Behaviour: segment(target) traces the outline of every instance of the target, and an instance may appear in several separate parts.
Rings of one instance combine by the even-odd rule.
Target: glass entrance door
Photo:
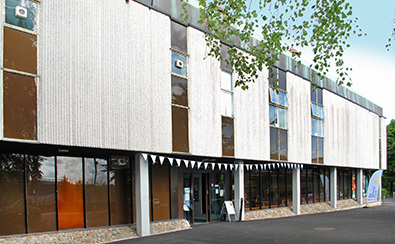
[[[205,223],[209,221],[208,216],[209,208],[208,204],[209,202],[208,179],[209,174],[207,173],[195,173],[193,174],[192,185],[192,192],[194,215],[194,224],[203,223]]]
[[[210,190],[211,206],[211,217],[210,221],[220,220],[220,213],[225,197],[225,186],[224,182],[225,174],[221,173],[217,172],[219,173],[212,173],[211,176]]]

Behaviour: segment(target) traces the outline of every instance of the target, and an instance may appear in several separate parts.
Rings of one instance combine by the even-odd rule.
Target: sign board
[[[374,202],[380,200],[379,198],[378,200],[378,193],[379,189],[381,192],[381,178],[383,170],[377,170],[372,176],[370,180],[370,181],[367,194],[368,198],[367,197],[367,202]]]
[[[224,201],[224,203],[221,210],[220,216],[222,217],[222,215],[226,215],[226,219],[227,217],[230,223],[232,214],[236,220],[236,215],[234,205],[232,201]]]

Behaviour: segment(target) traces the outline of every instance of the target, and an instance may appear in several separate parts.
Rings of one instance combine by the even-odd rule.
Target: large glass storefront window
[[[109,186],[110,190],[110,203],[111,221],[111,225],[117,225],[131,223],[131,184],[130,166],[128,157],[111,157],[111,165]]]
[[[329,201],[329,189],[330,185],[329,170],[328,168],[322,168],[310,167],[306,166],[304,170],[301,171],[301,204],[315,203],[320,202],[325,202]]]

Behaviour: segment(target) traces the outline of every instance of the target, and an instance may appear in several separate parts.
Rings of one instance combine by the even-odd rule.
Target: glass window
[[[314,116],[319,117],[319,115],[317,111],[317,105],[315,104],[311,104],[312,114]]]
[[[16,30],[5,27],[4,30],[4,68],[8,68],[33,74],[37,74],[37,38],[35,35],[29,34]]]
[[[37,31],[37,22],[38,6],[37,2],[26,0],[6,0],[5,17],[5,22],[9,24],[13,25],[33,31]],[[26,10],[26,18],[17,16],[16,13],[17,9],[19,12],[19,16],[23,16]]]
[[[323,138],[319,137],[318,140],[318,163],[323,164],[323,155],[324,157],[323,152]]]
[[[180,51],[187,53],[187,28],[184,26],[173,21],[171,21],[171,47]]]
[[[28,233],[51,231],[56,231],[56,213],[55,190],[55,157],[50,157],[31,155],[26,155],[27,183],[27,207],[28,229]]]
[[[311,86],[311,100],[312,102],[316,102],[316,92],[317,88],[313,86]]]
[[[320,180],[320,202],[324,202],[325,200],[325,171],[324,169],[320,169],[319,182]]]
[[[287,204],[286,186],[286,183],[285,170],[281,169],[278,173],[279,195],[279,206],[286,206]]]
[[[229,51],[229,47],[225,45],[222,45],[221,48],[221,67],[231,70],[232,70],[232,65],[227,63],[227,61],[225,61],[229,58],[228,49]]]
[[[250,204],[251,200],[250,195],[250,183],[251,185],[250,178],[250,172],[245,172],[244,179],[244,204],[245,210],[250,210],[251,206]]]
[[[279,203],[280,196],[279,195],[278,178],[278,172],[276,171],[271,171],[271,188],[270,192],[271,196],[271,207],[278,207]]]
[[[4,117],[4,136],[8,138],[26,139],[33,140],[37,140],[37,93],[35,81],[35,78],[17,74],[6,72],[4,72],[3,100],[4,111],[3,109]]]
[[[321,88],[317,88],[317,103],[323,105],[322,96],[322,89]]]
[[[187,76],[187,57],[176,52],[172,51],[172,67],[171,72],[185,77]],[[179,66],[180,65],[182,66]]]
[[[110,188],[110,205],[111,221],[111,225],[127,224],[131,222],[131,196],[130,192],[131,178],[130,172],[129,157],[111,157],[111,163],[110,180],[109,184]]]
[[[307,191],[308,193],[307,188],[307,170],[301,170],[301,204],[307,204]]]
[[[225,180],[225,174],[221,173],[212,173],[211,176],[211,220],[219,220],[221,216],[221,210],[225,197],[226,194],[225,189],[225,184],[224,186]]]
[[[277,69],[273,67],[270,69],[269,70],[269,85],[271,86],[275,86],[277,83],[276,78],[277,80]]]
[[[270,121],[270,125],[273,126],[274,126],[278,127],[279,125],[278,113],[277,112],[278,108],[274,106],[270,105],[269,106],[269,111],[270,115],[269,117]]]
[[[288,107],[287,96],[287,94],[285,92],[279,91],[280,101],[281,101],[281,105],[285,107]]]
[[[280,69],[278,69],[279,86],[279,88],[285,91],[287,90],[286,87],[286,72]]]
[[[311,138],[312,142],[312,163],[317,163],[317,138],[316,136],[312,136]]]
[[[230,92],[223,90],[221,90],[221,114],[225,116],[233,117],[233,94]]]
[[[282,128],[287,128],[286,121],[287,123],[286,118],[286,109],[278,108],[279,114],[279,127]]]
[[[308,169],[307,172],[307,197],[308,199],[307,198],[308,203],[313,203],[313,176],[312,169]]]
[[[221,88],[229,91],[233,91],[233,84],[232,77],[232,73],[228,72],[224,70],[221,70]]]
[[[279,101],[279,95],[276,93],[279,91],[273,88],[269,87],[270,102],[274,103],[275,104],[280,104]]]
[[[262,197],[261,202],[261,208],[269,208],[270,204],[270,198],[269,193],[270,195],[269,182],[270,178],[269,177],[269,171],[265,170],[263,171],[261,171],[261,193]]]
[[[287,185],[286,183],[287,189],[287,202],[288,206],[292,206],[293,203],[292,198],[293,197],[292,192],[292,182],[293,184],[292,177],[292,170],[290,170],[286,169]]]
[[[253,170],[251,173],[251,209],[260,209],[260,202],[259,183],[259,171]]]
[[[313,176],[314,192],[314,200],[315,204],[316,202],[320,202],[320,185],[319,170],[317,169],[313,169]]]
[[[287,131],[285,130],[280,129],[279,131],[280,133],[280,160],[287,160]]]
[[[279,159],[278,150],[278,129],[276,128],[270,128],[270,159],[278,160]]]
[[[313,118],[311,118],[312,128],[312,135],[318,135],[317,132],[317,119]]]
[[[160,165],[155,163],[152,167],[152,196],[153,216],[153,221],[166,220],[170,219],[170,208],[169,175],[169,164]]]
[[[180,152],[189,152],[189,139],[188,118],[188,109],[187,109],[174,106],[172,108],[172,121],[173,151]]]
[[[323,136],[323,127],[322,129],[323,125],[323,121],[321,120],[316,120],[317,122],[317,135],[321,137]]]
[[[188,90],[187,79],[171,75],[172,89],[172,103],[175,104],[184,106],[188,106]]]
[[[25,222],[24,187],[24,155],[18,154],[0,154],[0,225],[0,235],[8,235],[25,233]]]
[[[58,204],[58,219],[59,229],[63,229],[80,228],[84,227],[83,193],[82,183],[82,158],[72,157],[57,157],[57,182]]]
[[[223,156],[234,156],[234,123],[233,118],[222,117],[222,152]]]
[[[323,120],[324,118],[324,112],[323,107],[319,106],[317,106],[317,111],[318,109],[317,113],[318,117],[322,118]]]
[[[107,160],[103,159],[85,158],[85,200],[86,222],[86,227],[91,227],[104,226],[109,225],[108,220],[109,220],[108,211],[108,171]]]

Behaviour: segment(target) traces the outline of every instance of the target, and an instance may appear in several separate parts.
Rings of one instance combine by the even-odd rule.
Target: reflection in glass
[[[25,231],[25,218],[24,195],[24,155],[18,154],[0,154],[0,225],[0,235],[8,235],[24,233]]]
[[[159,165],[161,164],[154,164],[152,167],[152,197],[153,215],[153,221],[166,220],[170,219],[170,203],[169,194],[170,196],[169,189],[169,165],[167,164]]]
[[[312,86],[311,89],[311,100],[312,102],[316,102],[316,90],[318,89]]]
[[[312,135],[317,135],[317,119],[313,118],[311,118],[312,130]]]
[[[277,83],[276,78],[277,80],[277,69],[273,67],[270,69],[269,70],[269,85],[271,86],[275,86]]]
[[[282,107],[283,106],[288,107],[287,96],[287,94],[285,92],[279,91],[279,94]]]
[[[6,0],[5,17],[5,22],[9,24],[13,25],[26,29],[34,31],[37,31],[37,22],[38,6],[37,2],[32,1],[28,0]],[[16,16],[15,11],[16,13],[16,8],[17,6],[25,8],[27,11],[27,18],[21,18]]]
[[[311,104],[312,108],[311,106],[313,116],[319,117],[317,110],[317,105],[315,104]]]
[[[278,172],[276,171],[271,171],[271,183],[270,187],[271,203],[271,207],[278,207],[279,201],[279,195],[278,178]]]
[[[186,79],[172,75],[171,77],[172,89],[172,103],[175,104],[184,106],[188,106],[188,92],[187,79]]]
[[[108,168],[107,164],[107,160],[103,159],[85,158],[85,200],[86,222],[86,226],[89,227],[105,226],[108,225],[108,185],[107,172]]]
[[[278,171],[279,195],[279,206],[286,206],[287,202],[286,201],[287,197],[286,192],[285,175],[285,170],[282,170],[282,169]]]
[[[7,68],[19,71],[27,72],[33,74],[37,74],[37,37],[34,35],[26,33],[20,31],[5,27],[4,30],[4,67]]]
[[[173,21],[171,21],[171,47],[180,51],[187,53],[187,31],[186,27]]]
[[[317,88],[317,103],[323,105],[322,96],[322,89],[321,88]]]
[[[320,202],[324,202],[325,200],[325,169],[322,169],[318,172],[320,172],[319,178],[320,186]]]
[[[308,169],[307,172],[307,197],[308,199],[307,198],[308,203],[313,203],[313,174],[312,169]]]
[[[286,121],[287,123],[286,118],[286,109],[278,108],[279,114],[279,127],[282,128],[287,128]]]
[[[287,160],[287,131],[285,130],[280,129],[279,131],[280,133],[280,160]]]
[[[318,163],[323,164],[323,138],[320,138],[319,136],[318,141]]]
[[[27,209],[28,229],[28,233],[37,232],[52,231],[56,231],[56,213],[55,190],[55,157],[50,157],[31,155],[26,155],[27,183]]]
[[[232,75],[233,74],[224,70],[221,70],[221,88],[229,91],[233,91]]]
[[[276,128],[270,128],[270,159],[278,160],[279,159],[278,150],[278,129]]]
[[[314,198],[313,200],[315,203],[320,201],[320,182],[319,173],[318,169],[313,169],[313,180],[314,194]]]
[[[280,69],[278,69],[278,74],[279,84],[279,88],[285,91],[286,91],[286,72]]]
[[[232,66],[230,63],[229,65],[227,61],[229,58],[229,53],[228,55],[229,46],[225,45],[221,45],[221,51],[220,49],[221,55],[221,62],[220,60],[221,64],[220,63],[221,67],[226,68],[230,70],[232,70]]]
[[[244,204],[245,210],[250,210],[251,208],[251,198],[250,187],[251,183],[250,178],[250,172],[245,172],[244,179]]]
[[[318,109],[317,113],[320,118],[324,119],[324,112],[323,107],[317,105],[317,109]]]
[[[293,197],[292,194],[292,170],[287,170],[286,168],[286,174],[287,180],[286,178],[287,185],[286,183],[287,187],[287,202],[288,206],[292,206],[293,203],[292,198]]]
[[[270,192],[269,183],[270,178],[269,175],[269,171],[267,170],[263,170],[265,171],[261,171],[261,193],[262,197],[261,202],[261,208],[269,208],[270,204],[269,202],[270,200],[270,195],[269,197]]]
[[[307,170],[301,170],[301,204],[307,204],[307,198],[308,200],[307,193]]]
[[[330,201],[330,172],[329,170],[325,170],[325,199],[326,201]]]
[[[233,118],[223,117],[222,118],[222,152],[223,156],[234,156],[234,124]]]
[[[259,183],[259,171],[253,170],[251,173],[251,209],[259,209],[260,207],[260,202]]]
[[[312,136],[311,138],[312,142],[312,163],[317,163],[317,138],[316,136]]]
[[[211,220],[219,220],[222,206],[223,205],[225,193],[224,180],[225,175],[222,173],[212,173],[211,178]]]
[[[232,117],[233,117],[233,93],[227,91],[221,90],[221,115]]]
[[[82,158],[72,157],[57,157],[57,173],[58,207],[58,219],[59,229],[81,228],[84,227],[83,200],[82,173]]]
[[[278,108],[274,106],[270,105],[269,106],[269,115],[270,115],[269,117],[270,121],[269,121],[271,126],[275,126],[278,127],[279,123],[277,110]]]
[[[274,103],[275,104],[280,104],[279,99],[279,95],[277,93],[278,91],[276,89],[269,87],[270,102]]]
[[[172,134],[173,138],[172,141],[173,147],[173,151],[182,152],[189,152],[189,148],[188,121],[188,109],[172,106]]]
[[[131,192],[130,190],[131,178],[128,160],[125,164],[119,165],[114,165],[118,158],[114,156],[111,160],[110,183],[109,181],[110,191],[110,205],[111,221],[111,225],[126,224],[131,223]]]
[[[320,120],[317,120],[317,135],[322,137],[323,135],[323,131],[322,127],[323,123],[322,122],[324,121]]]
[[[171,71],[172,73],[180,75],[186,77],[187,75],[187,57],[176,52],[172,51],[172,58],[171,63],[172,61],[172,67]],[[182,68],[176,66],[177,61],[181,61],[183,66],[182,67]]]

